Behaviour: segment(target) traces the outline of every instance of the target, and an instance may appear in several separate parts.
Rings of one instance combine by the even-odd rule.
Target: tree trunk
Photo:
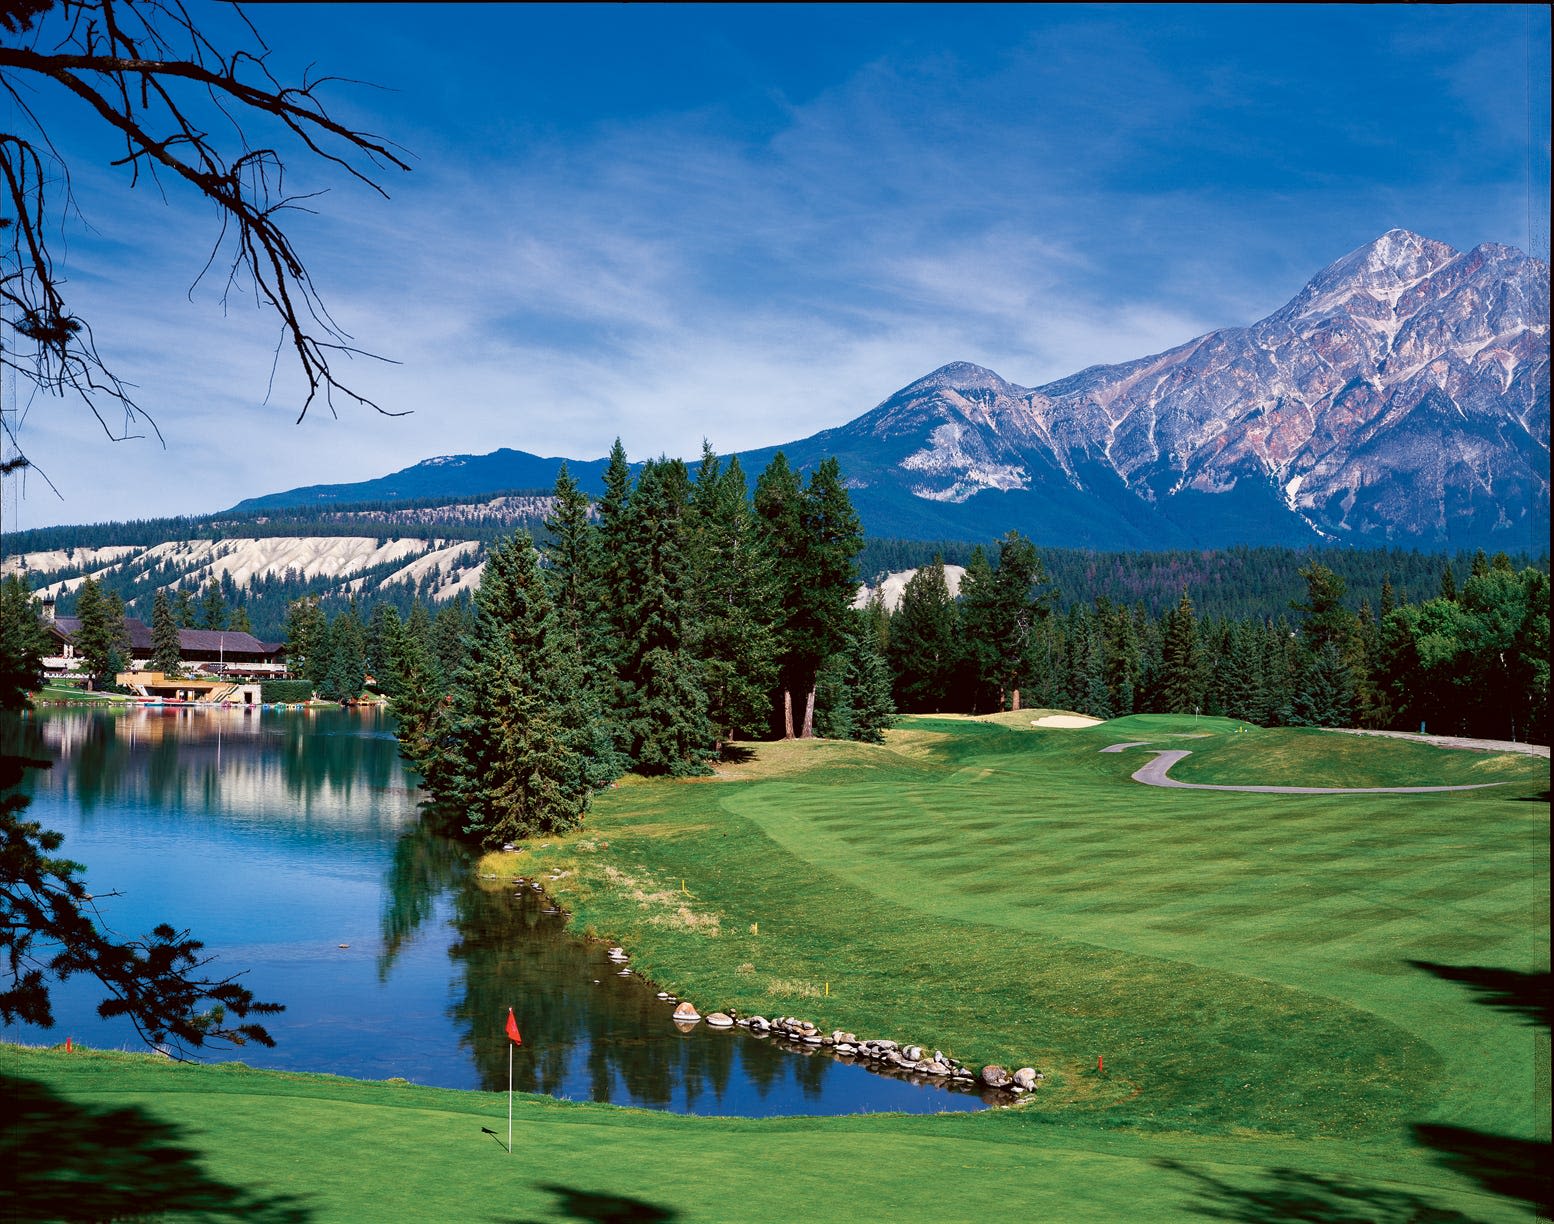
[[[802,738],[813,738],[813,719],[816,694],[816,687],[812,684],[807,693],[805,707],[802,730],[801,734]]]
[[[1018,687],[1012,688],[1011,707],[1012,711],[1018,711],[1021,709],[1020,698],[1020,691]]]
[[[791,688],[784,686],[783,691],[783,707],[784,739],[790,740],[795,738],[793,726],[793,705]]]

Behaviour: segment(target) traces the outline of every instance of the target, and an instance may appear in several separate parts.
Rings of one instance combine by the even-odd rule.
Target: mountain
[[[794,442],[741,454],[747,473],[759,470],[780,448],[796,466],[810,467],[829,454],[839,458],[866,530],[873,535],[986,540],[1016,528],[1040,544],[1120,548],[1326,543],[1543,551],[1549,532],[1548,266],[1508,247],[1488,243],[1465,252],[1397,228],[1325,268],[1280,310],[1251,326],[1214,331],[1161,354],[1086,370],[1037,388],[1020,387],[979,366],[957,361],[921,378],[848,424]],[[512,451],[431,460],[376,482],[300,490],[242,503],[240,509],[392,496],[424,496],[549,485],[560,462]],[[603,460],[570,465],[580,484],[595,490]]]

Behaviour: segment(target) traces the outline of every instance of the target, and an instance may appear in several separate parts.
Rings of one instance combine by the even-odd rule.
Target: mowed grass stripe
[[[1112,732],[1025,733],[926,719],[910,728],[910,767],[901,775],[893,750],[860,751],[849,760],[845,790],[817,754],[814,769],[765,783],[713,786],[727,835],[747,822],[772,842],[749,852],[781,867],[782,889],[798,878],[821,882],[814,897],[795,898],[806,919],[795,939],[815,946],[813,958],[784,953],[780,978],[822,983],[861,971],[844,946],[862,930],[946,947],[945,978],[973,971],[962,949],[996,945],[1009,962],[1005,977],[1032,976],[1042,988],[995,1015],[1009,1017],[1008,1034],[1033,1033],[1058,1060],[1081,1066],[1084,1058],[1056,1038],[1097,1045],[1061,1015],[1122,1014],[1061,969],[1026,971],[1034,961],[1081,964],[1077,943],[1124,954],[1104,975],[1135,1007],[1159,1007],[1161,1001],[1128,985],[1127,958],[1147,957],[1175,964],[1180,996],[1213,984],[1227,994],[1282,985],[1313,995],[1309,1006],[1357,1010],[1351,1033],[1381,1018],[1386,1042],[1416,1043],[1404,1061],[1440,1063],[1410,990],[1395,994],[1369,980],[1395,977],[1368,969],[1377,943],[1394,949],[1399,962],[1488,953],[1530,968],[1539,952],[1522,934],[1538,912],[1546,878],[1546,807],[1515,800],[1547,788],[1547,766],[1525,758],[1495,757],[1514,786],[1465,796],[1202,796],[1149,790],[1094,762],[1118,759],[1097,749],[1123,737]],[[1356,741],[1364,751],[1346,753],[1344,785],[1441,781],[1407,772],[1451,756],[1404,742],[1407,770],[1388,760],[1363,771],[1377,742]],[[1327,748],[1331,737],[1269,732],[1285,762]],[[1497,1020],[1452,988],[1432,1005],[1458,1008],[1469,1030]],[[1303,1035],[1285,1035],[1290,1062],[1327,1059],[1329,1052]],[[1466,1081],[1481,1055],[1447,1049],[1444,1062]],[[730,984],[717,996],[772,1011],[773,1001]],[[1445,883],[1463,894],[1453,907],[1411,894]],[[768,931],[764,900],[748,894],[738,904]],[[992,756],[1003,764],[972,777],[967,762]],[[1019,1014],[1027,1004],[1058,1016],[1031,1022]],[[1201,1001],[1180,1008],[1191,1025],[1204,1010]],[[689,855],[669,871],[702,868]],[[912,955],[914,973],[934,955]]]

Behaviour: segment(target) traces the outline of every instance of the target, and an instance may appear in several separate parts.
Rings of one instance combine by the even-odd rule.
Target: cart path
[[[1325,795],[1346,794],[1406,794],[1466,791],[1504,785],[1497,783],[1439,786],[1351,788],[1208,784],[1183,782],[1169,778],[1169,770],[1191,752],[1183,750],[1156,750],[1153,760],[1131,775],[1134,781],[1157,787],[1252,793]],[[1119,751],[1136,745],[1114,745],[1101,751]]]

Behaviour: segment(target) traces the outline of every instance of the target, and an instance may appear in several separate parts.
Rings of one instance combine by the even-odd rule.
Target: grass
[[[507,1158],[476,1123],[505,1131],[504,1101],[478,1094],[6,1049],[0,1071],[44,1084],[71,1108],[126,1104],[185,1127],[222,1185],[303,1193],[319,1219],[700,1219],[755,1218],[854,1220],[861,1202],[878,1218],[1187,1219],[1528,1219],[1526,1177],[1500,1166],[1547,1140],[1548,1027],[1529,1026],[1524,985],[1547,969],[1547,762],[1292,730],[1239,732],[1224,720],[1138,717],[1080,730],[1032,730],[1033,710],[1016,719],[910,719],[882,745],[762,744],[715,780],[624,785],[600,797],[585,833],[530,846],[524,871],[564,873],[550,887],[576,922],[626,945],[636,969],[705,1010],[799,1014],[821,1025],[934,1045],[968,1061],[1038,1066],[1048,1078],[1018,1109],[946,1117],[743,1120],[679,1118],[525,1098],[519,1106],[519,1154]],[[1491,790],[1438,795],[1286,796],[1159,790],[1130,782],[1144,750],[1104,755],[1099,748],[1129,740],[1193,751],[1172,775],[1197,782],[1368,786],[1504,782]],[[481,870],[511,870],[512,859],[494,855]]]

